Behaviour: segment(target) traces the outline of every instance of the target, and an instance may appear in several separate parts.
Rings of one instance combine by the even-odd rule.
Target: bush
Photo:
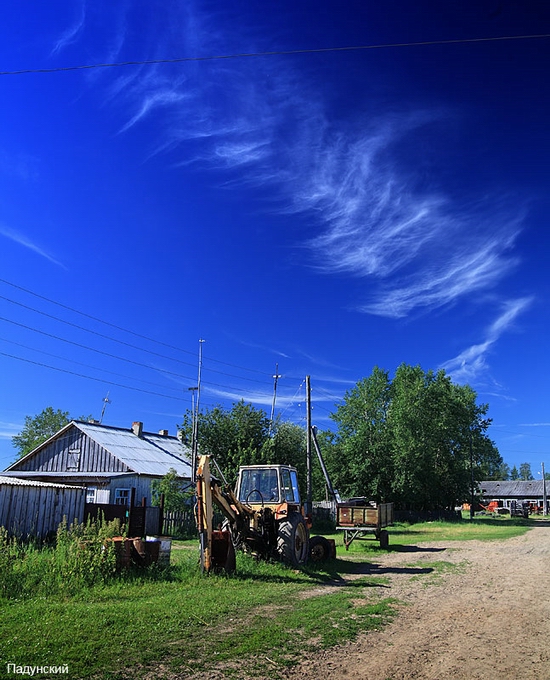
[[[26,543],[9,537],[5,529],[0,526],[0,596],[7,599],[24,598],[40,595],[74,594],[89,587],[107,582],[116,574],[116,558],[114,544],[108,539],[121,533],[119,521],[109,522],[89,520],[86,524],[73,523],[70,527],[64,521],[57,530],[55,546]]]
[[[62,584],[66,591],[74,592],[86,587],[103,583],[116,573],[116,557],[114,543],[106,539],[120,534],[120,521],[108,522],[90,520],[84,524],[73,523],[69,528],[66,523],[61,524],[57,531],[55,552]]]

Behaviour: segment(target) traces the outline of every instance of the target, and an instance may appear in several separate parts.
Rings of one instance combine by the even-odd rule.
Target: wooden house
[[[2,474],[8,477],[58,484],[77,485],[86,488],[86,502],[123,505],[128,505],[131,497],[135,496],[135,504],[151,505],[151,481],[160,479],[173,468],[183,480],[190,481],[191,469],[187,455],[188,451],[177,437],[168,435],[167,429],[156,433],[144,432],[142,422],[136,422],[128,429],[103,425],[95,422],[72,421],[42,444],[7,468]]]

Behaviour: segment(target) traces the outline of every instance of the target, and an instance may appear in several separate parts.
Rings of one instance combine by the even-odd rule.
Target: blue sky
[[[377,365],[392,372],[402,362],[448,371],[456,382],[468,382],[490,406],[491,435],[509,466],[529,461],[536,476],[543,461],[550,470],[550,420],[547,375],[549,212],[549,87],[550,38],[499,39],[550,34],[550,10],[543,2],[285,2],[71,2],[5,7],[0,32],[0,127],[0,470],[14,459],[11,437],[21,429],[25,418],[48,406],[98,418],[109,394],[103,423],[126,427],[141,419],[147,431],[168,428],[173,435],[191,401],[190,387],[196,385],[199,339],[204,339],[201,406],[229,405],[241,397],[271,411],[275,365],[280,366],[276,410],[284,419],[305,422],[304,377],[311,374],[315,424],[323,429],[342,395]],[[74,66],[173,59],[186,61],[62,70]],[[343,51],[336,47],[395,46]]]

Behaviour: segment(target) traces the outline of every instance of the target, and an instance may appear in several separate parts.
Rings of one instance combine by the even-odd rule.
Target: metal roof
[[[484,497],[493,497],[497,498],[504,497],[513,497],[520,498],[539,497],[543,497],[543,481],[533,480],[527,481],[517,480],[511,481],[483,481],[479,482],[479,487]],[[547,483],[547,488],[550,492],[550,483]]]
[[[56,479],[68,478],[74,481],[77,479],[82,480],[87,482],[92,481],[107,481],[112,478],[126,474],[136,474],[134,473],[108,472],[95,472],[51,471],[15,471],[6,470],[1,473],[7,478],[15,478],[19,477],[22,479],[31,479],[35,478],[39,480],[51,478]]]
[[[182,477],[191,477],[191,464],[184,458],[184,454],[187,450],[177,437],[166,436],[159,434],[143,432],[140,438],[130,429],[118,428],[98,424],[75,421],[75,426],[114,456],[122,461],[135,473],[163,476],[172,468]]]
[[[85,487],[79,486],[60,484],[23,479],[10,476],[0,476],[0,485],[5,484],[5,485],[20,486],[43,487],[51,487],[63,489],[75,489],[84,490]]]

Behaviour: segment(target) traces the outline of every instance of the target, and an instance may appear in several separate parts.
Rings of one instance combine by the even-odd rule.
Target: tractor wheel
[[[389,534],[387,530],[381,530],[379,534],[379,536],[380,548],[384,549],[388,549],[389,545]]]
[[[283,562],[289,565],[297,567],[306,563],[309,555],[309,540],[308,531],[304,519],[301,514],[295,513],[291,513],[287,520],[280,522],[278,532],[277,551]]]
[[[235,550],[241,549],[242,545],[242,538],[238,532],[232,530],[231,524],[227,518],[223,520],[223,521],[221,526],[222,530],[229,531],[231,535],[231,541],[233,546]]]
[[[320,562],[329,559],[331,554],[331,547],[329,541],[322,536],[313,536],[309,542],[309,559],[314,562]]]

